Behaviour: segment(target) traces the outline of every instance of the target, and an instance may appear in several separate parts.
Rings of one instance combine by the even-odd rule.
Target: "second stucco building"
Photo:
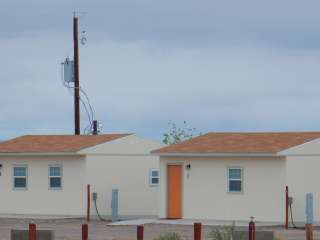
[[[305,222],[305,194],[312,191],[316,203],[320,201],[320,191],[317,185],[317,172],[320,167],[320,132],[252,132],[250,133],[210,133],[192,139],[154,151],[153,154],[160,156],[160,191],[159,218],[168,218],[206,219],[225,220],[240,220],[247,221],[253,215],[257,221],[280,223],[284,223],[286,216],[286,198],[285,187],[289,186],[289,195],[293,197],[292,214],[295,222]],[[320,211],[319,204],[315,204],[314,211],[315,219],[320,219]]]

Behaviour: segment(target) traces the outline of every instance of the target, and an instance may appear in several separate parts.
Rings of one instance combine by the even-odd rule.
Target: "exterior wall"
[[[98,192],[98,197],[97,204],[100,215],[102,215],[109,218],[111,214],[111,207],[112,189],[119,189],[119,216],[123,218],[148,217],[152,217],[157,216],[158,196],[158,186],[149,186],[149,169],[154,168],[159,168],[159,165],[157,157],[153,157],[141,155],[137,156],[127,156],[111,155],[107,156],[103,155],[89,155],[87,162],[87,172],[88,182],[91,186],[92,192]],[[95,208],[92,201],[91,214],[96,216]]]
[[[318,156],[287,156],[287,184],[289,188],[289,195],[293,197],[293,202],[292,209],[294,221],[299,223],[303,222],[304,224],[306,220],[305,208],[306,204],[306,193],[313,193],[314,203],[314,221],[319,223],[320,215],[320,209],[319,205],[320,199],[320,190],[318,178],[319,174],[320,164],[320,155]]]
[[[180,163],[184,165],[191,164],[191,169],[187,170],[183,167],[184,171],[183,184],[183,218],[205,219],[228,220],[243,220],[248,221],[250,216],[254,216],[257,221],[283,222],[285,211],[285,198],[284,194],[285,178],[285,158],[196,158],[160,157],[160,163],[161,181],[159,213],[160,218],[166,218],[167,199],[166,198],[167,192],[166,172],[168,163]],[[243,185],[243,193],[228,193],[227,171],[228,167],[242,167],[244,180]]]
[[[158,196],[158,186],[149,186],[149,169],[159,168],[159,158],[156,156],[151,156],[150,151],[161,147],[164,145],[133,135],[102,144],[80,151],[77,156],[7,156],[9,157],[0,156],[0,164],[2,164],[0,180],[0,215],[44,215],[49,216],[53,215],[66,216],[85,216],[87,207],[87,198],[86,185],[91,184],[92,192],[98,192],[98,207],[101,215],[106,216],[111,215],[111,192],[113,188],[119,189],[119,214],[123,217],[150,216],[157,216]],[[28,190],[13,190],[13,165],[28,165]],[[62,184],[62,190],[49,190],[48,168],[50,164],[62,164],[63,171]],[[91,210],[91,215],[96,216],[95,209],[92,201]]]
[[[79,153],[90,154],[100,154],[117,155],[121,154],[122,155],[150,155],[150,151],[160,148],[164,147],[164,145],[152,140],[141,137],[135,134],[127,136],[102,144],[96,145],[96,146],[81,150]]]
[[[0,157],[0,164],[2,164],[0,180],[0,214],[6,214],[10,215],[14,214],[23,215],[71,215],[75,216],[84,215],[85,209],[85,190],[84,185],[85,161],[83,157],[73,157],[69,156],[53,157],[48,156],[44,157],[35,156],[33,157]],[[28,166],[27,190],[14,190],[13,185],[13,165],[18,165],[22,164]],[[62,164],[63,173],[62,180],[62,190],[50,190],[49,185],[48,170],[49,164]]]
[[[149,186],[149,169],[159,169],[159,157],[149,155],[150,151],[160,148],[164,145],[134,135],[126,137],[94,147],[83,151],[87,153],[87,165],[86,169],[87,181],[91,186],[92,192],[98,192],[98,198],[97,202],[99,213],[105,217],[110,217],[111,213],[111,207],[112,189],[119,189],[119,216],[123,218],[148,217],[153,217],[157,216],[158,210],[158,196],[159,186]],[[96,216],[94,205],[92,202],[91,214]]]
[[[319,225],[320,221],[320,208],[319,204],[320,198],[320,191],[318,178],[319,174],[320,164],[320,140],[317,139],[306,143],[286,150],[280,153],[281,154],[286,156],[286,160],[287,176],[286,183],[289,188],[289,195],[293,197],[293,203],[292,208],[294,221],[297,223],[305,223],[306,219],[305,209],[306,205],[306,193],[313,193],[314,203],[313,207],[314,211],[314,222]]]

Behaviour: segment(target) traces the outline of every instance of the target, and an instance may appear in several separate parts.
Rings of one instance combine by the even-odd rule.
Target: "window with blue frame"
[[[159,184],[159,170],[157,169],[150,169],[149,174],[149,185],[152,186],[158,186]]]
[[[228,191],[232,193],[239,193],[243,192],[243,169],[238,167],[232,167],[228,168]]]
[[[27,189],[27,166],[14,166],[13,169],[13,181],[14,189]]]
[[[61,189],[62,187],[62,167],[59,165],[53,165],[49,166],[49,188],[52,189]]]

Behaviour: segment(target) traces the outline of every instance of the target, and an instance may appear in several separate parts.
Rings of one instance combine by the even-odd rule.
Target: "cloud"
[[[136,132],[153,137],[159,138],[170,120],[181,122],[185,120],[203,132],[210,130],[277,130],[316,129],[320,115],[317,110],[319,82],[317,76],[320,52],[308,50],[280,50],[261,45],[231,47],[178,48],[174,49],[145,41],[129,43],[118,42],[107,39],[90,42],[80,49],[81,82],[90,97],[97,118],[103,121],[105,131]],[[27,133],[73,133],[73,102],[67,91],[60,82],[60,63],[72,48],[68,36],[48,32],[23,38],[0,41],[0,49],[7,58],[0,60],[4,70],[0,74],[2,85],[0,99],[2,103],[0,120],[2,135],[6,137]],[[83,127],[86,122],[86,116],[82,108]]]
[[[319,34],[316,30],[320,19],[316,10],[319,3],[314,1],[301,5],[298,1],[268,2],[261,3],[250,1],[233,2],[225,1],[204,1],[200,4],[193,1],[162,2],[138,1],[95,1],[90,4],[86,1],[75,1],[48,3],[32,0],[18,6],[14,1],[6,2],[0,12],[0,20],[7,23],[0,35],[1,66],[0,111],[0,139],[26,134],[45,133],[73,133],[73,99],[60,82],[60,64],[66,56],[72,57],[71,11],[75,8],[89,12],[80,18],[81,28],[88,31],[88,44],[80,48],[80,82],[90,97],[97,118],[103,122],[105,132],[135,132],[160,140],[169,120],[181,123],[185,120],[200,131],[300,130],[317,130],[320,117],[318,109],[320,83],[318,79],[318,67],[320,63]],[[88,123],[82,108],[82,127]]]
[[[83,0],[55,1],[50,2],[37,0],[23,1],[13,1],[2,1],[2,6],[0,10],[0,21],[9,24],[3,24],[0,37],[13,36],[19,36],[23,33],[38,32],[46,30],[71,31],[71,19],[73,10],[86,13],[80,13],[80,20],[81,26],[87,29],[92,37],[99,39],[101,35],[118,42],[153,41],[161,45],[172,46],[182,46],[189,47],[210,46],[219,44],[236,45],[240,43],[249,45],[257,43],[267,44],[283,48],[319,48],[320,37],[318,29],[320,18],[318,11],[320,5],[319,1],[311,0],[307,3],[296,0],[284,0],[280,2],[275,0],[261,2],[252,0],[232,1],[204,0],[200,3],[196,1],[186,0],[168,1],[170,0],[156,1],[141,0],[137,1],[127,0],[101,0],[87,1]]]

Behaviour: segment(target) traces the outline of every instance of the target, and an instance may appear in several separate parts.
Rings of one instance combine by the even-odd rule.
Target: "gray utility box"
[[[29,230],[27,229],[11,229],[11,240],[29,240]],[[36,240],[54,240],[54,234],[53,230],[39,229],[41,230],[36,230]]]

